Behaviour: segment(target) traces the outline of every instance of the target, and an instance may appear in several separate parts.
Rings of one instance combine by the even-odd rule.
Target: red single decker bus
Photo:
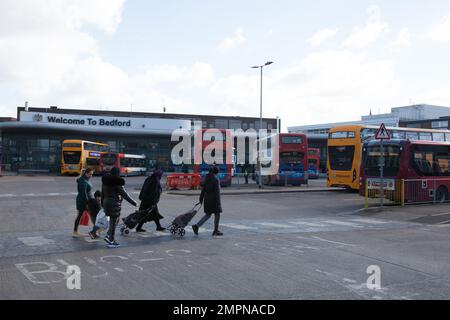
[[[204,151],[209,145],[215,141],[220,143],[223,149],[223,159],[222,163],[215,163],[219,170],[218,178],[222,187],[230,186],[232,182],[232,171],[233,165],[231,159],[228,164],[226,160],[227,159],[226,148],[227,144],[233,145],[233,141],[226,141],[227,138],[225,129],[203,129],[196,132],[196,139],[202,139],[201,152],[202,160],[202,164],[194,164],[194,173],[200,174],[201,178],[201,184],[203,184],[204,180],[210,169],[214,164],[208,164],[204,162]],[[211,156],[215,156],[214,151],[213,151]],[[201,134],[201,137],[198,136]]]
[[[308,183],[308,142],[305,134],[289,133],[276,134],[276,137],[278,146],[279,166],[278,171],[276,174],[264,176],[262,180],[264,184],[271,185],[299,185]],[[271,154],[270,148],[271,150],[270,142],[266,144],[268,150],[262,150],[263,154],[267,155]],[[271,158],[263,155],[262,159],[263,161]],[[273,138],[271,137],[265,138],[270,140]]]
[[[147,170],[146,163],[146,155],[138,155],[118,153],[106,153],[101,155],[100,160],[100,165],[102,173],[108,172],[114,167],[119,167],[121,176],[141,175],[145,175]]]
[[[392,201],[399,203],[442,202],[449,200],[450,178],[450,142],[420,141],[415,141],[404,139],[383,141],[384,166],[383,171],[383,179],[384,197]],[[363,155],[361,164],[360,195],[371,197],[379,197],[380,182],[380,162],[381,152],[380,141],[371,141],[363,144]]]
[[[308,151],[308,171],[309,179],[317,179],[319,178],[319,174],[320,154],[320,149],[316,148],[309,148]]]

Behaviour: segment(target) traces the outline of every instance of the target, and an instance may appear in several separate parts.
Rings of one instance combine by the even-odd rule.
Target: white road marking
[[[435,217],[433,216],[438,216],[449,215],[450,213],[450,212],[444,212],[446,213],[441,213],[430,215],[432,216]]]
[[[19,198],[28,197],[37,197],[56,196],[63,196],[76,195],[79,193],[73,192],[69,193],[47,193],[39,194],[35,193],[15,194],[0,194],[0,198],[10,198],[21,197]]]
[[[113,268],[117,271],[120,272],[124,272],[124,270],[120,268]]]
[[[321,238],[317,236],[312,236],[312,238],[317,240],[326,242],[331,243],[343,245],[351,246],[355,246],[357,245],[345,243],[341,242],[333,241]]]
[[[338,225],[342,226],[355,227],[360,227],[362,226],[355,223],[342,221],[336,220],[326,220],[322,222],[324,222],[330,224]]]
[[[294,221],[290,223],[295,224],[304,225],[308,226],[313,227],[324,227],[327,225],[316,223],[307,222],[301,221]]]
[[[294,226],[288,225],[275,223],[265,222],[256,222],[253,224],[255,224],[268,227],[283,228],[291,228]]]
[[[131,266],[133,266],[141,270],[142,272],[144,269],[144,268],[140,266],[134,264]]]
[[[383,224],[390,223],[386,221],[382,221],[373,219],[360,218],[357,218],[353,219],[349,219],[352,221],[365,223],[374,224]]]
[[[64,260],[62,259],[57,259],[58,262],[65,266],[69,266],[70,264]]]
[[[242,230],[259,229],[256,227],[252,227],[238,224],[232,223],[222,223],[224,224],[220,224],[223,226],[236,229]]]
[[[38,236],[36,237],[20,237],[17,239],[25,244],[25,245],[30,246],[35,246],[50,245],[55,243],[55,241],[51,239],[44,238],[43,236]]]

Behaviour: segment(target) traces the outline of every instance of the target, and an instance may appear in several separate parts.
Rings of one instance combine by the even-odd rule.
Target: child
[[[99,228],[95,225],[97,215],[102,208],[101,203],[102,194],[101,191],[97,190],[94,194],[94,199],[90,199],[88,202],[88,209],[91,217],[91,221],[92,221],[94,225],[92,230],[88,233],[91,238],[92,239],[96,239],[98,236],[97,232]]]

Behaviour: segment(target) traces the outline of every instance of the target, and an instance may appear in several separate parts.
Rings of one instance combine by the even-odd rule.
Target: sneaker
[[[220,231],[214,231],[212,235],[215,236],[221,236],[224,234]]]
[[[163,231],[167,229],[163,227],[159,227],[155,230],[158,231]]]
[[[198,234],[199,227],[196,225],[192,225],[192,228],[195,235],[199,235]]]
[[[114,241],[108,244],[109,249],[110,248],[116,248],[120,247],[120,244],[118,242]]]
[[[95,232],[89,231],[88,233],[92,240],[93,238],[93,240],[97,238],[98,238],[98,236]]]
[[[104,238],[104,241],[109,245],[113,243],[115,241],[111,241],[108,235],[107,234]]]
[[[136,229],[136,232],[146,232],[146,230],[142,228],[138,228],[140,229]]]
[[[72,234],[73,239],[74,238],[78,238],[86,236],[82,234],[78,231],[74,231]]]

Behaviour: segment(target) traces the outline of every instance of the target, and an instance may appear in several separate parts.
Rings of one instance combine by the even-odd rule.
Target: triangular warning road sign
[[[390,138],[390,136],[384,124],[385,123],[382,123],[379,128],[375,135],[375,139],[382,140],[389,140]]]

